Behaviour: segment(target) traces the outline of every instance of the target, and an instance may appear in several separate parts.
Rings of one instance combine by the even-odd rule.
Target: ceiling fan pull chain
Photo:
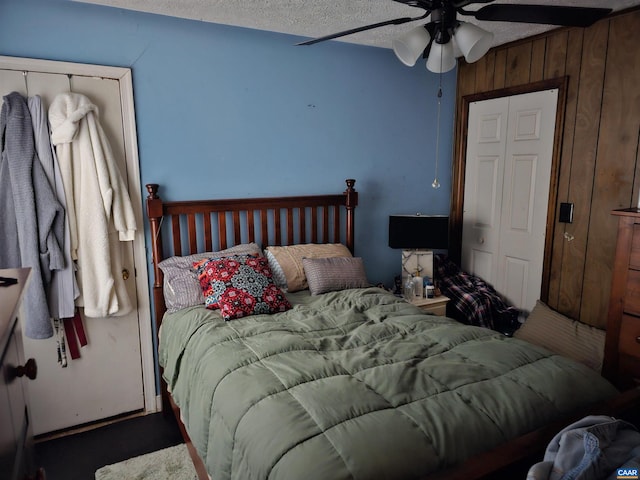
[[[440,188],[440,183],[438,179],[438,168],[439,148],[440,126],[441,105],[442,91],[442,72],[439,75],[439,86],[437,96],[438,99],[437,104],[437,119],[436,140],[435,163],[435,175],[434,179],[432,183],[432,188],[436,189]]]

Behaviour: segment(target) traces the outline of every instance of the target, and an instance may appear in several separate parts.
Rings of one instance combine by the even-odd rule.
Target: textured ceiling
[[[423,10],[407,6],[391,0],[73,0],[78,1],[177,17],[295,35],[306,38],[318,37],[361,26],[406,16],[412,17],[421,15]],[[471,17],[459,17],[477,24],[494,33],[494,46],[537,34],[556,27],[530,24],[498,22],[479,22]],[[344,37],[335,40],[390,49],[393,37],[413,27],[410,23],[397,26],[391,25]],[[496,3],[527,3],[593,7],[608,7],[618,11],[640,4],[640,0],[618,0],[614,1],[592,0],[503,0]],[[466,8],[472,11],[475,6],[471,5]]]

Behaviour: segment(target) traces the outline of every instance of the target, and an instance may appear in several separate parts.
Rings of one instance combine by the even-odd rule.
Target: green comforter
[[[213,479],[342,479],[419,478],[538,427],[575,408],[610,397],[617,392],[609,383],[587,367],[529,344],[482,328],[467,326],[445,318],[430,315],[382,290],[371,288],[329,293],[313,297],[306,292],[288,295],[295,308],[275,315],[261,315],[225,322],[216,313],[197,306],[164,316],[159,352],[165,378],[193,442]]]

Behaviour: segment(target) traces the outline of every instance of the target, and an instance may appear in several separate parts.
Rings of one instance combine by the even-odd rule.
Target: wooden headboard
[[[159,184],[147,184],[147,214],[150,224],[154,279],[152,291],[157,329],[166,310],[163,292],[163,274],[158,265],[164,258],[225,249],[241,243],[254,242],[261,246],[312,243],[343,243],[354,253],[354,212],[358,202],[358,195],[354,188],[355,179],[346,179],[347,189],[341,194],[233,199],[221,199],[165,202],[158,196]]]

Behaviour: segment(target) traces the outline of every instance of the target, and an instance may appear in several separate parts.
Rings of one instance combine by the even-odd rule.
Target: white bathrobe
[[[84,307],[84,314],[89,317],[100,317],[128,314],[132,308],[122,275],[122,252],[120,242],[134,240],[136,226],[135,217],[126,186],[119,171],[107,138],[99,122],[98,108],[86,96],[76,93],[63,93],[56,96],[49,109],[52,142],[55,146],[64,186],[70,228],[71,254],[73,259],[77,261],[77,277],[81,292],[75,304]]]

